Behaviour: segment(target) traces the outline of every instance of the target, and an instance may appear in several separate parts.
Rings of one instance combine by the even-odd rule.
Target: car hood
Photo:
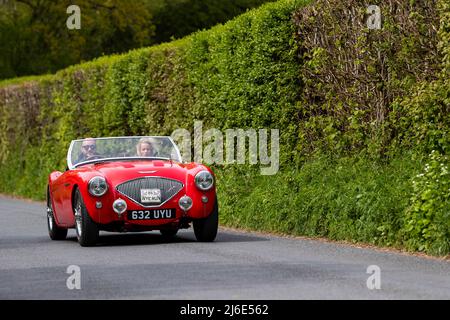
[[[106,178],[110,184],[116,186],[121,183],[130,180],[143,177],[148,177],[152,176],[157,177],[163,177],[177,180],[183,183],[186,181],[186,177],[189,173],[189,171],[195,169],[198,165],[192,163],[188,164],[183,164],[175,162],[162,160],[145,160],[143,161],[121,161],[98,163],[86,166],[90,169],[98,172]]]

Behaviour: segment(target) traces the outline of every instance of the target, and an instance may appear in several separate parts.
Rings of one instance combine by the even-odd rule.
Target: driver
[[[88,138],[83,140],[81,148],[81,153],[77,161],[77,163],[81,162],[86,161],[99,155],[97,154],[96,149],[96,143],[95,139],[91,138]]]

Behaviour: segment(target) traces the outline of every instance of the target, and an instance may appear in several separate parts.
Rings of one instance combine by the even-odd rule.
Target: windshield
[[[170,159],[176,161],[181,162],[181,158],[179,150],[173,141],[170,137],[147,136],[145,137],[123,137],[101,138],[90,138],[72,141],[69,150],[67,160],[69,169],[85,164],[102,161],[133,159]]]

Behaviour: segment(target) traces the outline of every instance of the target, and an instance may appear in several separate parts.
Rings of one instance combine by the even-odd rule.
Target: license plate
[[[176,217],[176,209],[151,209],[149,210],[132,210],[128,211],[128,220],[149,220],[168,219],[172,219]]]
[[[141,189],[141,201],[142,203],[151,204],[159,204],[161,201],[161,190],[159,189]]]

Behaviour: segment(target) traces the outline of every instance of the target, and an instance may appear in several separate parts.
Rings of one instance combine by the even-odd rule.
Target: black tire
[[[88,213],[81,195],[81,193],[78,188],[74,193],[73,208],[76,222],[75,227],[78,241],[80,245],[84,247],[95,246],[98,240],[99,236],[99,231],[98,227],[95,223],[90,217]]]
[[[172,240],[176,235],[178,231],[178,229],[162,229],[164,230],[160,230],[160,232],[162,236],[165,240]]]
[[[193,223],[194,231],[197,241],[204,242],[210,242],[214,241],[217,235],[219,218],[218,215],[218,204],[216,199],[212,213],[206,218],[194,220]]]
[[[54,216],[54,214],[50,193],[48,190],[47,197],[47,222],[49,237],[53,240],[65,240],[67,236],[68,231],[66,228],[62,228],[57,225]]]

